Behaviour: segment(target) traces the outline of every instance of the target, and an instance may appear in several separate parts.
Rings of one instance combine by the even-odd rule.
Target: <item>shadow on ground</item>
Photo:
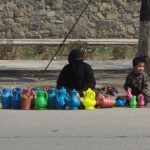
[[[56,85],[57,78],[59,74],[59,71],[57,70],[53,70],[46,71],[42,77],[41,76],[41,71],[37,70],[5,70],[0,72],[0,88],[8,86],[9,87],[14,86],[12,87],[19,86],[25,88],[29,87],[33,87],[38,86],[42,87],[46,86],[51,87],[55,87]],[[125,79],[130,70],[129,69],[125,69],[123,70],[94,70],[94,73],[96,81],[96,87],[99,88],[100,88],[109,84],[111,84],[117,87],[119,92],[123,94],[124,94],[123,83],[124,85]]]

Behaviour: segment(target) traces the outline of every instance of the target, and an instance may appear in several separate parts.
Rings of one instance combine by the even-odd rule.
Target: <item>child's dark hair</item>
[[[143,56],[137,56],[139,57],[135,57],[133,60],[133,67],[135,67],[140,63],[145,63],[143,64],[147,63],[145,61],[145,57]]]

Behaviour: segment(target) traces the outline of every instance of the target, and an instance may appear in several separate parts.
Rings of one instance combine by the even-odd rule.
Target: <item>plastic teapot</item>
[[[33,100],[33,94],[31,90],[29,90],[23,89],[23,92],[21,98],[21,109],[25,110],[29,110],[31,107]]]
[[[61,88],[57,90],[56,98],[55,103],[55,107],[58,109],[65,109],[67,101],[68,101],[67,96],[67,90],[63,87],[61,87]]]
[[[48,91],[48,109],[54,109],[55,107],[56,93],[57,89],[55,88],[50,88]]]
[[[88,88],[84,93],[83,101],[83,105],[84,105],[86,110],[93,110],[96,103],[96,102],[95,98],[96,94],[91,88]]]
[[[3,109],[11,109],[11,108],[12,94],[11,89],[7,88],[3,88],[0,93],[1,96],[2,106]]]
[[[11,104],[13,109],[20,109],[21,106],[20,101],[21,101],[22,89],[19,87],[12,89],[12,99]]]
[[[78,92],[74,89],[73,88],[70,92],[70,96],[68,102],[69,109],[73,110],[77,110],[78,108],[79,105],[80,107],[80,101],[78,97],[77,98],[77,94]]]
[[[36,97],[34,102],[35,106],[36,109],[41,110],[45,109],[47,105],[48,97],[48,95],[46,91],[44,91],[40,90],[42,91],[37,91],[37,97]]]

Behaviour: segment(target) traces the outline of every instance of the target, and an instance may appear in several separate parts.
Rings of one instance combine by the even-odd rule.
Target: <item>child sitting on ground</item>
[[[138,105],[140,104],[138,102],[141,101],[141,98],[144,99],[144,105],[147,105],[148,100],[147,95],[148,97],[148,89],[147,76],[145,72],[144,73],[145,66],[145,62],[144,57],[140,56],[141,57],[135,57],[133,60],[133,68],[131,72],[130,72],[126,78],[126,80],[124,84],[124,88],[127,93],[128,98],[127,101],[128,104],[131,99],[132,95],[135,95],[137,97],[137,101]]]

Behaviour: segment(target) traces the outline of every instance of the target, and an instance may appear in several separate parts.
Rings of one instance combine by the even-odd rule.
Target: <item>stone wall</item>
[[[84,8],[87,4],[88,0],[0,0],[0,38],[60,38],[64,38],[69,31]],[[81,18],[68,38],[137,38],[138,36],[139,18],[139,14],[141,2],[138,2],[138,0],[93,0],[89,6],[86,10]]]

